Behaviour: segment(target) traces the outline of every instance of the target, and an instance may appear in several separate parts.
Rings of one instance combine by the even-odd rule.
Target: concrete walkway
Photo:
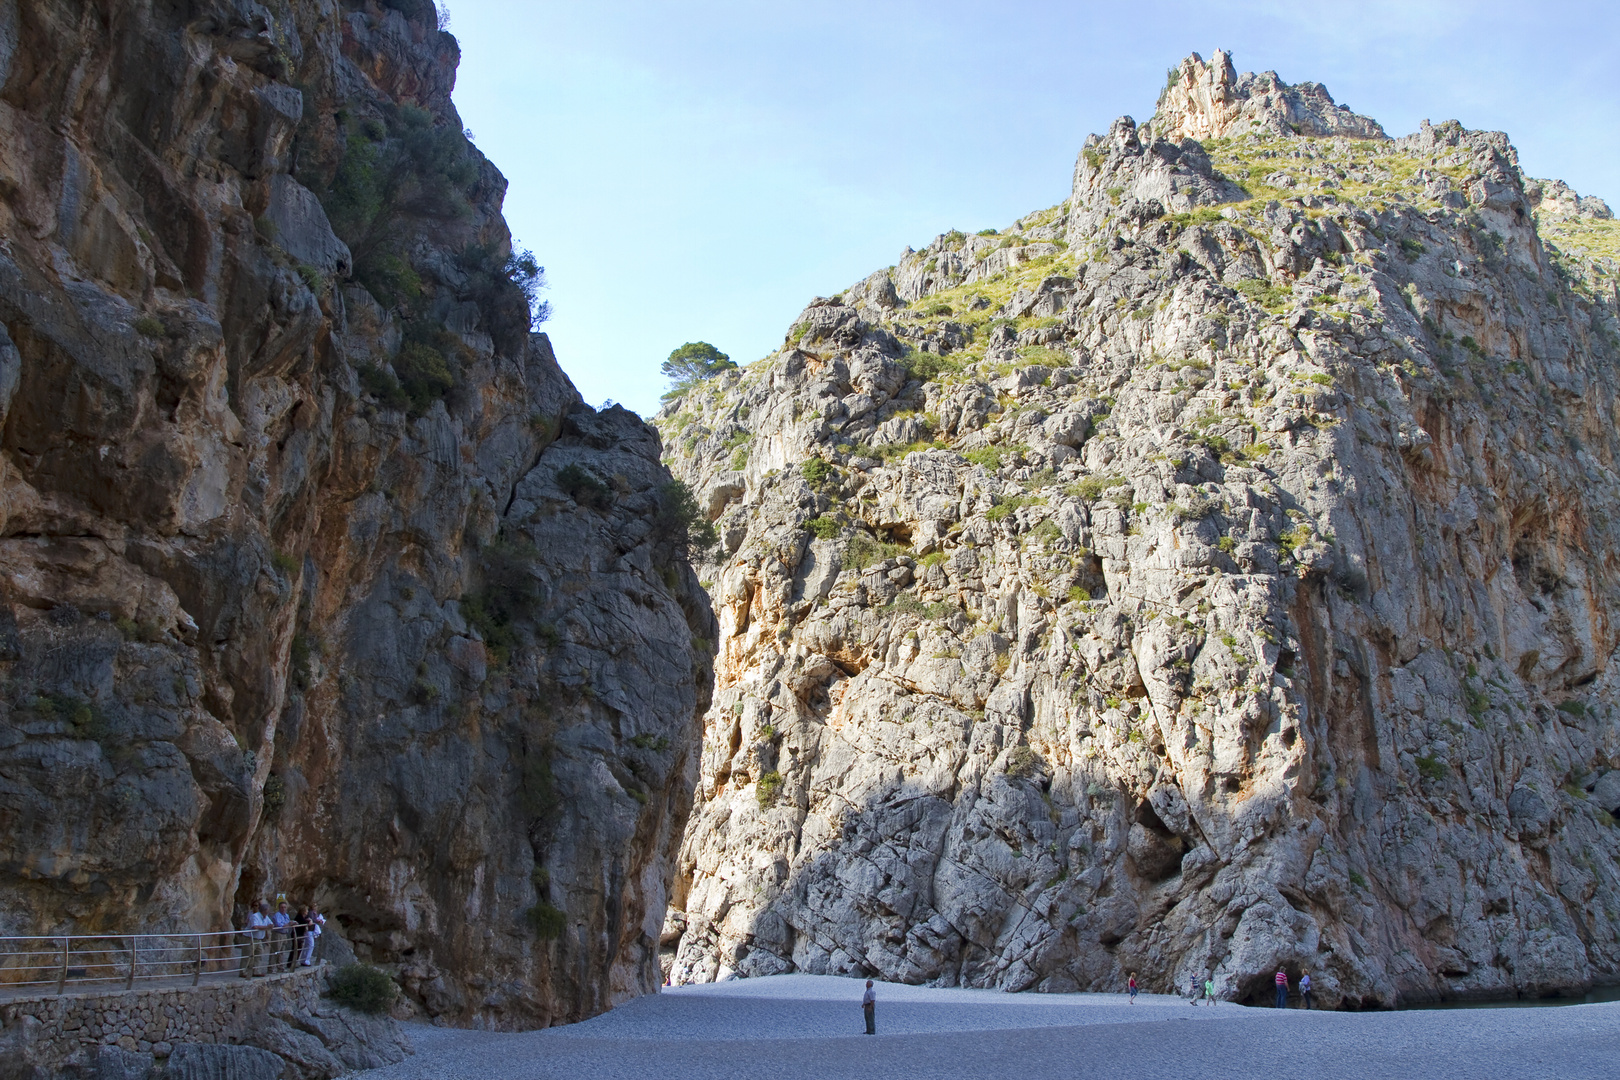
[[[861,1035],[860,980],[793,975],[664,990],[577,1025],[515,1035],[411,1026],[416,1056],[396,1066],[358,1074],[370,1080],[643,1080],[955,1080],[959,1078],[1158,1080],[1252,1080],[1344,1080],[1581,1080],[1620,1077],[1620,1003],[1549,1008],[1449,1010],[1356,1014],[1190,1006],[1182,999],[1142,995],[1133,1007],[1123,995],[1046,995],[879,985],[878,1037]]]

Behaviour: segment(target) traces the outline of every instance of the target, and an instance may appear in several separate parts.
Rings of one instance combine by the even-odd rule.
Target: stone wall
[[[247,980],[227,976],[198,986],[183,985],[125,991],[91,991],[13,999],[0,1004],[0,1078],[73,1075],[97,1062],[106,1046],[146,1058],[146,1066],[170,1057],[179,1047],[192,1044],[226,1044],[255,1046],[279,1055],[287,1067],[283,1075],[325,1079],[353,1070],[398,1062],[411,1052],[407,1037],[392,1019],[364,1017],[321,1000],[327,967],[314,967]]]

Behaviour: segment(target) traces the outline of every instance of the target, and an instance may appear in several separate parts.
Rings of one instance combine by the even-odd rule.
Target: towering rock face
[[[1080,154],[1071,199],[998,232],[951,233],[799,316],[780,353],[690,391],[659,415],[675,471],[704,496],[724,538],[719,560],[703,569],[721,621],[720,653],[695,812],[682,853],[665,959],[677,982],[798,970],[1042,991],[1115,988],[1135,969],[1152,989],[1188,991],[1211,973],[1224,996],[1264,999],[1277,966],[1310,971],[1321,999],[1346,1008],[1454,996],[1545,992],[1620,976],[1620,730],[1615,709],[1620,475],[1616,475],[1617,231],[1601,203],[1523,176],[1506,137],[1445,124],[1399,140],[1308,137],[1263,118],[1288,117],[1305,131],[1378,136],[1376,124],[1299,109],[1327,94],[1234,78],[1193,58],[1151,126],[1122,119]],[[1264,121],[1231,137],[1173,142],[1198,115],[1216,133],[1252,113]]]
[[[0,867],[0,933],[220,929],[262,893],[320,900],[359,956],[390,968],[424,1011],[454,1022],[526,1027],[582,1017],[657,985],[656,943],[696,768],[699,717],[708,704],[713,617],[685,557],[687,519],[652,430],[628,412],[585,407],[529,319],[536,267],[509,254],[501,175],[468,143],[449,97],[459,53],[428,2],[4,3],[0,2]]]

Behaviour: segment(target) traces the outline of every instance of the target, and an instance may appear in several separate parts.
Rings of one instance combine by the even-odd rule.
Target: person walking
[[[260,954],[265,951],[267,933],[273,925],[267,901],[259,900],[256,909],[248,916],[243,961],[240,971],[241,978],[254,978]]]
[[[1212,978],[1207,978],[1204,982],[1204,996],[1206,1005],[1214,1006],[1216,1003],[1214,983]]]
[[[1311,1010],[1311,990],[1312,986],[1310,974],[1307,971],[1302,973],[1299,983],[1299,987],[1303,1001],[1303,1008],[1307,1010]]]
[[[319,912],[317,904],[313,902],[309,905],[303,953],[301,960],[301,966],[312,966],[316,947],[319,938],[322,934],[325,921],[324,915]]]
[[[862,1006],[865,1022],[865,1035],[875,1035],[875,1004],[876,998],[873,980],[868,979],[865,985],[865,989],[862,999]]]
[[[1130,998],[1130,1004],[1134,1005],[1138,989],[1137,973],[1133,971],[1130,974],[1128,981],[1128,991]]]
[[[1276,993],[1275,1007],[1280,1009],[1286,1008],[1288,991],[1288,978],[1284,968],[1280,966],[1275,975]]]

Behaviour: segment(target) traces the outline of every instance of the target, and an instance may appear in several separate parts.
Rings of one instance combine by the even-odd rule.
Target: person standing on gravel
[[[1312,985],[1309,973],[1307,971],[1302,973],[1299,983],[1299,989],[1301,993],[1303,1001],[1303,1008],[1307,1010],[1311,1010],[1311,989]]]
[[[1216,1004],[1214,984],[1212,978],[1206,978],[1204,985],[1204,996],[1206,1004],[1212,1006]]]
[[[1286,1008],[1288,991],[1288,978],[1284,968],[1280,966],[1275,975],[1276,993],[1275,1007],[1280,1009]]]
[[[1130,974],[1128,981],[1128,991],[1130,999],[1130,1004],[1134,1005],[1138,989],[1137,973],[1133,971]]]
[[[875,1004],[876,998],[873,980],[868,979],[865,985],[865,989],[862,999],[862,1005],[865,1021],[865,1034],[870,1035],[875,1035]]]

